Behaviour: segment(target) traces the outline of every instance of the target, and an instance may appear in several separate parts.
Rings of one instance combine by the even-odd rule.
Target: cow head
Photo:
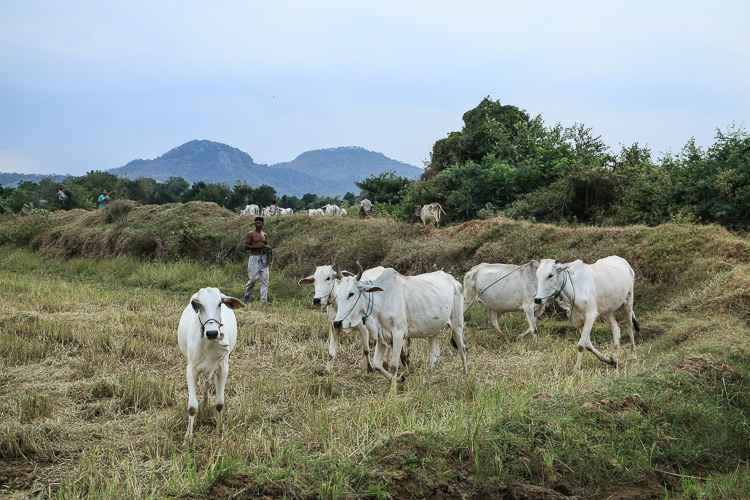
[[[236,298],[227,296],[221,293],[218,288],[203,288],[193,295],[190,303],[198,318],[201,328],[201,336],[209,340],[217,340],[220,345],[224,345],[224,333],[221,329],[222,325],[221,316],[221,308],[222,304],[231,309],[237,309],[245,307],[244,303]]]
[[[368,309],[372,307],[372,298],[367,299],[366,295],[374,292],[383,291],[383,289],[375,284],[367,281],[364,282],[360,281],[363,272],[361,266],[358,262],[359,274],[356,276],[350,275],[341,277],[336,296],[337,313],[333,323],[334,328],[347,330],[358,327],[365,319],[367,314],[372,312]]]
[[[297,284],[305,285],[310,284],[314,285],[313,305],[319,306],[331,304],[335,299],[335,292],[338,281],[337,274],[339,273],[343,276],[355,276],[347,271],[340,272],[332,266],[318,266],[314,274],[300,280]]]
[[[418,205],[415,205],[415,216],[420,217],[422,212],[422,206]]]
[[[560,264],[557,260],[547,259],[543,259],[539,264],[536,271],[537,281],[537,291],[534,300],[535,304],[540,304],[551,298],[556,298],[561,292],[565,285],[565,278],[563,274],[569,266],[569,264]]]

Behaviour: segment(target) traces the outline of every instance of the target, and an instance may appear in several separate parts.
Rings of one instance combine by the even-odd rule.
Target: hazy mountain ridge
[[[131,179],[149,177],[162,182],[173,176],[182,177],[191,183],[200,182],[225,183],[231,186],[243,181],[252,186],[269,185],[275,188],[278,193],[301,197],[307,193],[335,196],[359,191],[354,182],[391,170],[401,176],[415,178],[421,174],[421,169],[386,157],[380,153],[372,152],[359,147],[343,147],[305,152],[290,162],[279,163],[271,166],[255,163],[250,155],[236,148],[220,143],[204,140],[194,140],[173,149],[153,160],[134,160],[122,167],[110,169],[110,173]]]
[[[390,170],[403,177],[416,178],[422,173],[422,169],[399,161],[393,160],[380,153],[369,151],[360,147],[343,147],[309,151],[301,154],[291,161],[270,165],[256,163],[250,155],[238,149],[221,143],[205,140],[193,140],[170,150],[157,158],[149,160],[135,159],[123,166],[106,170],[110,173],[133,180],[142,177],[152,178],[162,183],[172,177],[181,177],[189,182],[224,183],[231,187],[242,181],[254,187],[264,184],[274,187],[279,195],[291,195],[300,197],[307,193],[312,193],[322,196],[342,196],[348,192],[360,192],[354,183]],[[13,188],[23,181],[38,182],[49,176],[56,182],[62,181],[67,175],[0,173],[0,185]]]

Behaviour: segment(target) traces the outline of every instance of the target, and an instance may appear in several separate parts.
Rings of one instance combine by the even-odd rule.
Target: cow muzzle
[[[219,336],[219,331],[217,330],[206,330],[205,333],[206,338],[209,339],[217,339]]]
[[[319,298],[313,298],[313,305],[321,305],[321,299]]]
[[[341,329],[343,326],[343,321],[334,321],[333,323],[333,327],[337,329]]]
[[[534,298],[534,303],[536,304],[540,304],[542,303],[542,299],[540,298]]]

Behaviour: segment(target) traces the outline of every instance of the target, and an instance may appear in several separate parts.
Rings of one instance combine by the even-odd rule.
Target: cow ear
[[[222,303],[232,310],[246,307],[245,304],[237,298],[226,296],[222,296]]]
[[[196,313],[200,311],[202,308],[203,307],[201,303],[196,299],[192,299],[190,303]]]
[[[529,262],[529,265],[532,270],[535,271],[539,268],[540,263],[536,260],[533,260]]]
[[[303,285],[315,284],[314,283],[314,276],[309,276],[300,280],[299,280],[298,284]]]
[[[363,288],[363,292],[369,293],[381,291],[385,291],[380,287],[376,286],[368,286]]]

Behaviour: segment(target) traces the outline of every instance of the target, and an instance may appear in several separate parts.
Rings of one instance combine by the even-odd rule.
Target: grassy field
[[[203,286],[218,286],[226,294],[242,297],[245,278],[241,244],[252,223],[208,203],[143,208],[119,203],[104,211],[33,215],[0,219],[0,494],[15,497],[92,498],[408,498],[744,498],[750,490],[750,396],[747,385],[750,368],[750,240],[714,226],[677,225],[618,228],[560,227],[494,219],[437,230],[385,220],[327,219],[310,222],[304,215],[269,221],[266,227],[275,250],[269,308],[254,302],[238,312],[238,345],[231,358],[223,429],[217,429],[209,408],[200,407],[193,445],[182,445],[187,422],[186,362],[177,346],[176,323],[191,294]],[[386,265],[408,275],[444,267],[460,280],[472,265],[483,261],[522,263],[536,257],[592,261],[612,253],[627,258],[637,273],[635,308],[642,330],[636,339],[639,360],[631,360],[625,348],[617,370],[585,354],[582,374],[574,371],[577,334],[561,312],[552,308],[540,321],[539,340],[502,341],[488,325],[485,310],[475,305],[467,315],[466,330],[470,375],[464,377],[447,329],[441,335],[442,356],[429,386],[422,383],[427,361],[427,342],[414,340],[405,381],[394,394],[382,375],[366,373],[358,336],[344,336],[332,375],[326,375],[328,327],[325,313],[310,306],[312,288],[295,284],[318,265],[338,262],[344,267]],[[501,329],[515,335],[527,327],[519,312],[500,317]],[[611,333],[600,320],[592,333],[596,346],[611,353]]]

